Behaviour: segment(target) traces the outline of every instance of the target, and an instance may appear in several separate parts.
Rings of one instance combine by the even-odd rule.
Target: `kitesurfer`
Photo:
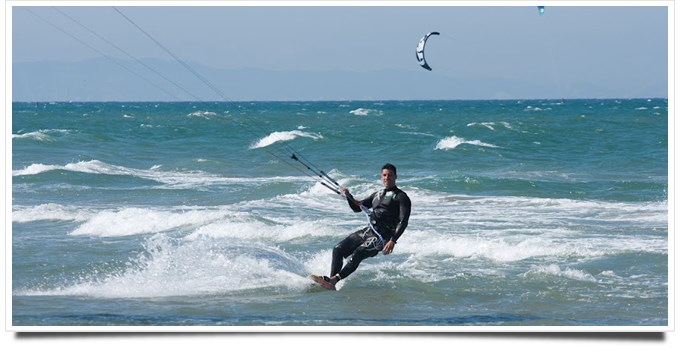
[[[357,202],[346,188],[341,188],[341,194],[347,198],[350,208],[357,213],[364,209],[373,209],[369,216],[370,222],[368,226],[353,233],[336,245],[333,250],[331,269],[330,277],[322,277],[333,286],[338,282],[353,273],[364,259],[375,256],[381,251],[385,255],[392,253],[397,241],[407,227],[411,209],[411,203],[408,195],[396,186],[397,172],[395,165],[387,163],[381,169],[381,179],[385,189],[375,192],[368,197]],[[347,263],[343,266],[343,259],[348,259]]]

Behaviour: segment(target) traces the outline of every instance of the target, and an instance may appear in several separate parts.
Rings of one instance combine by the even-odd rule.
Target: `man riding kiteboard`
[[[361,261],[367,258],[375,256],[381,251],[385,255],[392,253],[397,241],[407,227],[411,209],[411,203],[408,195],[396,186],[397,173],[395,165],[387,163],[381,169],[381,179],[385,189],[375,192],[366,198],[360,201],[355,200],[350,192],[345,187],[340,190],[341,194],[347,198],[350,208],[356,212],[364,211],[368,214],[369,222],[368,226],[351,234],[335,246],[333,250],[330,278],[326,276],[320,277],[333,288],[341,280],[346,278],[357,269]],[[348,259],[347,263],[343,266],[343,259]],[[368,209],[373,209],[369,214]]]

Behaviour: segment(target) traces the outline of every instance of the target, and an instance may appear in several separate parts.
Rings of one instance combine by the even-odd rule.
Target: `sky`
[[[189,6],[169,6],[161,2],[134,2],[152,6],[130,6],[130,2],[70,2],[39,2],[37,7],[24,7],[22,2],[11,2],[11,42],[6,61],[19,70],[19,65],[47,61],[57,61],[71,64],[108,56],[117,59],[131,59],[108,43],[114,44],[137,59],[175,60],[155,40],[182,61],[215,69],[296,72],[326,76],[330,74],[369,74],[388,71],[419,78],[418,86],[428,86],[428,82],[471,84],[488,88],[504,82],[507,97],[512,97],[512,83],[534,86],[536,96],[546,93],[574,97],[668,97],[669,2],[545,2],[545,13],[540,16],[536,7],[525,3],[501,2],[427,2],[425,7],[422,2],[337,2],[332,6],[317,6],[328,2],[265,2],[257,6],[233,6],[234,2],[181,3]],[[415,57],[415,48],[422,35],[436,30],[442,35],[431,37],[426,46],[426,58],[433,70],[429,72],[419,67]],[[117,70],[101,70],[101,78],[120,76]],[[110,5],[119,10],[154,39],[149,38]],[[351,86],[333,77],[328,86]],[[23,87],[60,86],[56,84],[31,84]],[[267,79],[262,79],[261,88],[271,88]],[[385,84],[385,94],[391,94],[388,87],[395,84]],[[489,98],[501,92],[489,91]],[[273,94],[261,91],[264,98]],[[285,91],[295,92],[295,85]],[[77,20],[78,25],[63,14]],[[356,6],[368,3],[376,6]]]

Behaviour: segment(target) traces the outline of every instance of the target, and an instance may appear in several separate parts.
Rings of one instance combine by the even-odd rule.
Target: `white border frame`
[[[536,1],[360,1],[180,1],[94,1],[90,0],[78,1],[71,0],[35,1],[6,0],[4,28],[5,33],[5,208],[5,332],[202,332],[382,332],[530,332],[534,331],[547,332],[675,332],[675,326],[675,55],[675,0],[656,1],[541,1],[543,5],[558,6],[668,6],[668,307],[668,326],[395,326],[188,326],[12,326],[12,130],[12,6],[52,6],[57,4],[64,6],[270,6],[278,5],[297,6],[534,6]]]

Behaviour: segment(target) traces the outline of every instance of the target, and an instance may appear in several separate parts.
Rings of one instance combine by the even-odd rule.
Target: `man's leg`
[[[340,272],[342,268],[343,264],[343,259],[346,258],[352,254],[358,246],[360,246],[364,241],[361,235],[363,234],[365,230],[360,230],[351,234],[346,238],[342,241],[337,244],[333,249],[332,262],[331,267],[331,271],[330,276],[332,277]]]
[[[341,279],[344,279],[355,271],[364,259],[377,255],[380,251],[382,247],[380,240],[374,237],[368,239],[363,241],[361,245],[356,248],[351,255],[347,263],[337,274],[337,279],[334,284]]]

